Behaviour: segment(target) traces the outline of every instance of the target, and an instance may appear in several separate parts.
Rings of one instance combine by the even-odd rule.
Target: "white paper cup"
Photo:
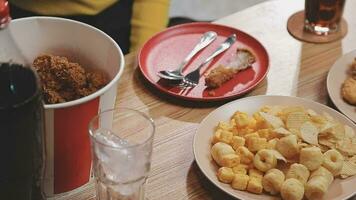
[[[111,38],[101,31],[93,27],[86,24],[66,19],[50,17],[32,17],[13,20],[9,25],[7,29],[0,31],[0,62],[12,61],[27,64],[31,64],[36,57],[42,54],[47,53],[55,55],[65,56],[71,61],[77,62],[84,66],[95,69],[99,69],[106,73],[109,77],[110,81],[107,85],[91,95],[73,101],[62,103],[45,105],[46,153],[45,175],[43,183],[46,196],[51,196],[70,191],[83,185],[90,180],[91,165],[90,144],[88,133],[88,124],[90,120],[102,110],[106,110],[114,108],[116,96],[117,83],[124,69],[124,59],[123,54],[119,46]]]

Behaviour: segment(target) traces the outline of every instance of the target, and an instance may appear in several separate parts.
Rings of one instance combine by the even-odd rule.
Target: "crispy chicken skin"
[[[108,81],[104,73],[96,71],[90,71],[84,68],[77,63],[70,62],[66,57],[55,56],[46,54],[37,57],[33,62],[33,66],[37,72],[40,78],[42,84],[44,95],[45,103],[50,104],[61,103],[74,100],[82,97],[86,96],[95,92],[104,86]]]
[[[237,49],[235,57],[234,57],[232,62],[228,64],[230,66],[226,66],[220,65],[214,69],[212,69],[205,79],[205,83],[208,88],[217,88],[234,77],[235,74],[244,69],[245,69],[253,64],[256,60],[255,56],[248,50],[246,49]]]

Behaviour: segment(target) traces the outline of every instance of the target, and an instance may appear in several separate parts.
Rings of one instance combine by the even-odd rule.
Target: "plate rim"
[[[148,39],[142,46],[139,51],[137,55],[138,65],[140,72],[148,82],[161,92],[170,96],[176,97],[180,99],[193,101],[198,102],[214,102],[227,100],[236,98],[241,96],[249,92],[258,86],[264,80],[265,80],[270,69],[270,57],[268,52],[264,45],[252,35],[245,32],[237,28],[225,25],[215,23],[207,22],[192,22],[190,23],[182,24],[170,27],[162,31],[157,33]],[[143,72],[142,61],[142,55],[145,48],[151,40],[161,35],[165,34],[165,32],[186,27],[190,27],[192,26],[213,26],[231,29],[242,33],[250,37],[255,40],[256,43],[262,47],[262,49],[266,56],[266,70],[264,74],[253,84],[249,87],[235,94],[227,96],[211,97],[205,97],[201,98],[199,97],[195,97],[183,96],[176,93],[170,92],[161,87],[155,83],[153,81],[147,74]]]
[[[235,104],[241,101],[246,101],[261,98],[281,98],[279,97],[286,98],[295,99],[309,103],[316,104],[317,104],[322,107],[329,111],[333,112],[340,117],[347,121],[354,126],[356,126],[354,122],[350,119],[340,112],[330,107],[318,102],[300,97],[295,96],[277,95],[257,95],[255,96],[250,96],[245,98],[237,99],[235,100],[222,105],[216,108],[201,120],[198,127],[195,131],[192,144],[194,159],[199,169],[208,180],[216,187],[220,190],[232,197],[235,198],[243,200],[247,200],[247,199],[232,194],[228,191],[225,190],[221,185],[210,178],[204,171],[201,166],[200,162],[197,158],[197,148],[196,150],[197,136],[198,132],[201,127],[201,124],[220,110],[225,108],[232,104]],[[356,191],[344,198],[347,199],[355,195],[356,195]]]
[[[327,89],[328,94],[331,100],[338,110],[349,119],[355,123],[356,123],[356,119],[353,119],[351,115],[350,117],[348,113],[338,102],[337,104],[336,98],[338,98],[331,90],[331,79],[333,75],[333,73],[332,73],[337,66],[336,64],[341,60],[348,55],[355,55],[355,59],[356,57],[356,49],[354,49],[340,56],[340,57],[336,59],[332,66],[330,68],[328,72],[326,81]],[[343,85],[340,85],[338,92],[341,92],[341,86]],[[349,105],[342,99],[341,99],[345,104]],[[356,108],[354,105],[355,109],[356,109]],[[356,116],[356,113],[355,114]]]

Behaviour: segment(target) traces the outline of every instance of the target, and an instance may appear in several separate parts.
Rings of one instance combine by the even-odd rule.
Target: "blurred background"
[[[194,21],[212,21],[216,19],[220,18],[249,7],[262,2],[269,1],[267,0],[171,0],[170,11],[169,10],[170,22],[170,26],[177,24]]]

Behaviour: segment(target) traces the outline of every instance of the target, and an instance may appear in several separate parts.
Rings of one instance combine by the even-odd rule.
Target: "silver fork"
[[[200,77],[200,70],[203,66],[209,62],[214,58],[229,48],[236,40],[236,34],[232,34],[211,54],[208,58],[193,71],[189,73],[185,76],[183,77],[182,82],[178,85],[183,88],[194,87],[197,85],[198,85]]]

